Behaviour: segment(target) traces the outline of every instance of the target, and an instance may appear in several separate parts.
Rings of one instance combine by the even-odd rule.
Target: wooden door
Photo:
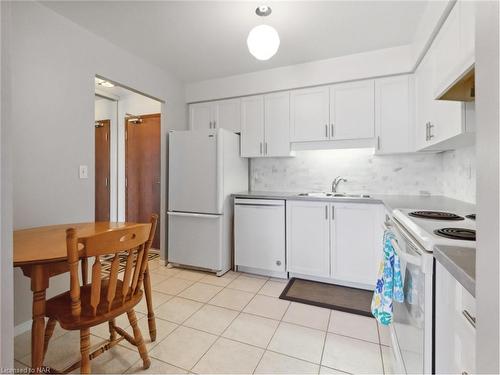
[[[366,80],[333,85],[330,90],[330,139],[335,140],[358,139],[373,138],[375,129],[374,124],[374,80]]]
[[[149,222],[150,218],[153,213],[160,215],[160,118],[160,114],[152,114],[138,117],[125,119],[126,138],[125,157],[125,168],[126,186],[125,190],[126,200],[126,221],[135,222]],[[158,250],[160,245],[159,236],[159,230],[157,230],[153,241],[152,247]]]
[[[241,102],[241,157],[259,157],[264,155],[264,97],[260,95],[243,98]]]
[[[100,120],[95,122],[95,221],[110,221],[110,191],[109,187],[110,175],[110,119]]]
[[[290,272],[319,277],[329,277],[330,273],[330,262],[329,225],[330,221],[329,214],[330,203],[324,202],[287,201],[286,205],[287,249],[287,271]]]

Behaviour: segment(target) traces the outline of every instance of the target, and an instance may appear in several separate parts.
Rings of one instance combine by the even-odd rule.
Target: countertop
[[[451,246],[441,246],[437,245],[434,249],[433,253],[436,260],[442,264],[459,283],[475,297],[475,273],[476,253],[476,249],[472,248],[468,248]]]
[[[403,195],[386,195],[376,194],[370,195],[370,198],[327,197],[325,198],[320,197],[300,196],[296,193],[292,192],[278,192],[256,191],[247,191],[233,194],[234,197],[239,198],[271,199],[294,200],[319,201],[377,204],[383,204],[390,211],[397,208],[422,209],[428,209],[450,211],[456,212],[463,215],[475,213],[475,205],[443,196],[425,196]]]

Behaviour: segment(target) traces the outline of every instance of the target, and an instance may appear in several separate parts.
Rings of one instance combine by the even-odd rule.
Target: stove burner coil
[[[436,235],[447,238],[452,239],[471,241],[476,241],[476,231],[474,230],[463,228],[442,228],[434,231]]]
[[[409,216],[420,218],[430,219],[437,220],[453,220],[455,221],[464,220],[464,218],[453,213],[437,211],[416,211],[409,213]]]

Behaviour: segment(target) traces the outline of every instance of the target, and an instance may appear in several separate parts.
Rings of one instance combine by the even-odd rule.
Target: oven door
[[[393,246],[400,260],[404,289],[404,303],[395,302],[393,307],[394,317],[390,332],[393,336],[393,343],[397,344],[396,358],[400,359],[403,370],[410,374],[432,373],[432,269],[432,254],[426,253],[398,222],[391,221],[389,228],[396,238],[393,242]]]

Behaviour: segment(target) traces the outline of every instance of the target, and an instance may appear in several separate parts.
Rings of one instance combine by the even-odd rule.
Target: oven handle
[[[391,243],[395,251],[399,258],[407,263],[415,265],[419,267],[423,266],[422,265],[422,257],[413,255],[407,253],[402,251],[397,242],[393,239],[392,238]]]
[[[398,244],[396,240],[392,239],[391,243],[395,251],[399,258],[407,263],[409,263],[415,265],[419,267],[422,267],[422,258],[419,256],[412,255],[402,251]],[[390,222],[386,221],[383,224],[384,229],[393,232],[393,225],[390,224]]]

